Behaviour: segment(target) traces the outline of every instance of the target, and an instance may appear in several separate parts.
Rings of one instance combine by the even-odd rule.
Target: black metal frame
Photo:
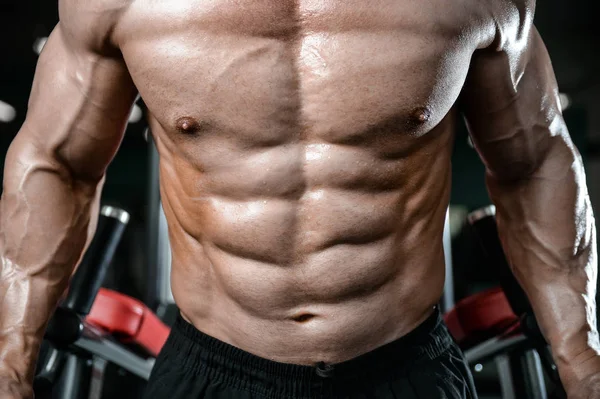
[[[88,395],[92,378],[92,367],[93,353],[78,349],[78,343],[93,331],[84,323],[84,319],[89,313],[115,253],[129,219],[129,214],[123,210],[106,206],[101,209],[96,233],[77,270],[72,279],[66,299],[61,303],[52,317],[46,331],[45,340],[51,344],[51,348],[40,364],[39,372],[34,381],[34,391],[37,399],[83,399]]]
[[[161,204],[159,182],[159,155],[151,133],[148,127],[145,134],[147,139],[149,155],[148,160],[148,169],[149,171],[147,200],[148,198],[147,215],[147,278],[145,303],[152,309],[156,309],[159,305],[159,300],[160,284],[159,279],[161,263],[159,257],[158,240],[159,242],[159,221]]]

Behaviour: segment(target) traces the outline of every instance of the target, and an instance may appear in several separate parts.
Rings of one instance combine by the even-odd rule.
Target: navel
[[[295,322],[301,323],[305,323],[313,319],[317,315],[305,313],[303,314],[297,315],[292,318]]]
[[[201,130],[202,123],[199,121],[191,117],[181,117],[176,121],[175,126],[178,131],[183,134],[190,135],[197,133]]]

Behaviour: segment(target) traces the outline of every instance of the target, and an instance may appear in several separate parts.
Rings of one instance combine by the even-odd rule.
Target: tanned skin
[[[456,120],[463,112],[487,170],[487,183],[497,209],[501,237],[514,271],[528,294],[571,398],[597,397],[600,361],[594,315],[596,267],[595,230],[581,159],[570,139],[560,112],[557,88],[547,53],[533,25],[533,0],[350,0],[167,0],[158,2],[146,0],[60,0],[60,20],[39,60],[27,119],[8,152],[1,209],[0,350],[0,397],[31,398],[30,383],[43,331],[90,236],[103,176],[121,141],[129,111],[138,90],[150,110],[149,122],[160,153],[161,193],[169,227],[173,258],[172,288],[183,316],[203,332],[264,358],[296,364],[334,363],[350,359],[405,335],[430,315],[442,292],[444,277],[442,233],[450,189],[450,160]]]

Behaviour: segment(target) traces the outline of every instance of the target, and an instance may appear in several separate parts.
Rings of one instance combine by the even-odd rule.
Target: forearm
[[[553,139],[554,143],[541,164],[531,175],[518,179],[503,180],[501,176],[488,173],[488,187],[492,198],[497,207],[498,228],[504,248],[514,273],[529,298],[542,331],[550,344],[563,379],[581,379],[590,367],[597,368],[599,363],[597,353],[599,347],[597,334],[595,297],[596,291],[597,264],[594,219],[587,191],[581,159],[568,139],[560,136]]]
[[[72,272],[83,251],[95,222],[94,211],[98,206],[99,181],[76,179],[70,169],[61,162],[18,136],[7,155],[3,193],[0,211],[0,253],[1,257],[0,302],[0,374],[11,379],[21,381],[31,381],[36,358],[46,325],[67,285]]]

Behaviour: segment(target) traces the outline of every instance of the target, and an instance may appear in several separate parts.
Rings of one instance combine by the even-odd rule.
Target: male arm
[[[119,9],[103,12],[96,2],[60,0],[60,21],[48,40],[37,66],[26,120],[10,147],[6,159],[3,192],[0,211],[0,394],[3,399],[30,398],[35,363],[45,328],[94,229],[99,205],[99,196],[106,169],[121,141],[136,91],[119,52],[110,41],[110,27]]]
[[[586,186],[586,179],[581,157],[571,140],[561,113],[558,89],[547,51],[532,22],[532,10],[525,7],[519,13],[521,20],[498,30],[496,39],[490,47],[474,54],[462,98],[465,116],[473,142],[486,166],[486,180],[489,193],[497,209],[497,221],[501,241],[514,274],[528,296],[541,329],[550,345],[564,385],[570,397],[578,397],[584,391],[591,393],[600,372],[600,361],[595,302],[597,265],[595,222]]]

